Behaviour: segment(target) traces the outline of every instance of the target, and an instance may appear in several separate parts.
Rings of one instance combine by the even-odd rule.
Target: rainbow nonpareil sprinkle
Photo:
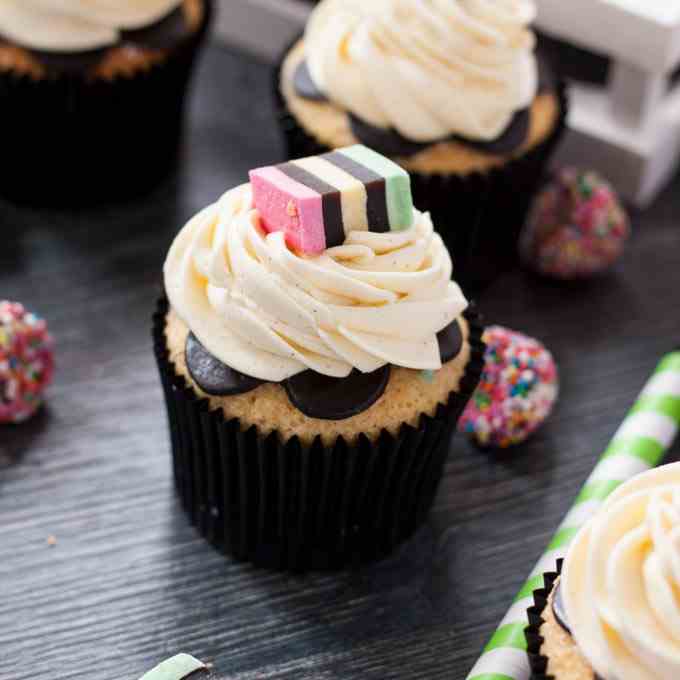
[[[487,328],[483,338],[487,346],[485,357],[485,367],[478,387],[459,422],[459,430],[473,437],[482,446],[506,448],[524,441],[541,425],[550,413],[558,396],[559,386],[557,367],[551,354],[540,342],[520,333],[498,326]]]
[[[53,343],[44,320],[25,310],[22,304],[0,300],[0,423],[20,423],[31,417],[42,404],[45,389],[51,382],[54,368]]]
[[[630,233],[629,219],[615,192],[609,183],[593,171],[580,171],[574,168],[563,168],[535,199],[522,237],[520,250],[525,264],[541,274],[560,279],[575,279],[588,277],[603,272],[612,266],[620,257]]]

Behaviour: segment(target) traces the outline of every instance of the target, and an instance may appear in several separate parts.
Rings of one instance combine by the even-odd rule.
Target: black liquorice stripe
[[[326,238],[326,248],[341,245],[345,239],[345,235],[343,223],[341,193],[337,189],[301,167],[293,163],[285,163],[276,167],[287,176],[321,195],[325,234]]]
[[[182,6],[180,6],[152,25],[136,29],[124,30],[121,34],[121,42],[128,42],[154,49],[168,49],[180,43],[190,35],[191,28]]]
[[[369,231],[383,233],[390,231],[390,227],[387,200],[387,186],[384,178],[361,164],[339,152],[330,152],[321,157],[347,173],[365,185],[367,196],[367,212]]]

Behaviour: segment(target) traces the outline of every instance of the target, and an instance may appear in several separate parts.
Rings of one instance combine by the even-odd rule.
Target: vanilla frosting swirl
[[[316,256],[302,256],[288,248],[282,232],[264,233],[249,184],[231,191],[193,218],[175,238],[164,267],[166,292],[173,308],[205,347],[220,361],[247,375],[276,383],[307,369],[329,376],[346,377],[354,368],[369,373],[388,363],[409,368],[436,370],[442,366],[436,334],[460,316],[468,305],[458,285],[451,281],[452,261],[439,235],[434,232],[429,215],[415,212],[414,226],[405,231],[386,233],[352,231],[343,244]]]
[[[27,48],[51,52],[77,52],[107,47],[118,43],[122,30],[134,30],[149,26],[165,17],[182,4],[182,0],[0,0],[0,34],[9,39]]]
[[[605,680],[677,680],[680,676],[680,464],[671,464],[641,475],[618,489],[592,521],[577,536],[565,563],[563,574],[563,596],[570,627],[580,650],[598,675]]]
[[[535,37],[528,27],[536,13],[533,0],[324,0],[313,12],[305,32],[305,52],[310,73],[317,86],[333,101],[373,126],[394,129],[409,140],[426,143],[457,135],[470,140],[491,141],[501,136],[517,112],[531,105],[538,88],[537,62],[534,55]]]

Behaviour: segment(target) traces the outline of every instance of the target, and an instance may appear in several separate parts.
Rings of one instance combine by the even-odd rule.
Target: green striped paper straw
[[[468,676],[466,680],[529,680],[531,673],[527,657],[524,630],[528,624],[527,611],[533,604],[533,592],[543,586],[543,574],[555,570],[557,561],[565,556],[571,541],[579,530],[618,486],[638,474],[658,465],[676,436],[680,425],[680,349],[664,357],[578,495],[573,506],[561,524],[543,556],[516,597],[511,607]]]

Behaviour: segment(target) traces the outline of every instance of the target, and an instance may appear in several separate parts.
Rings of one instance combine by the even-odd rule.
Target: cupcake
[[[546,575],[546,589],[535,593],[536,607],[530,610],[530,625],[527,636],[534,679],[578,680],[676,680],[680,675],[680,602],[677,597],[680,587],[680,463],[675,463],[639,475],[616,490],[593,519],[577,535],[558,574]]]
[[[0,139],[4,158],[0,174],[0,192],[13,199],[32,203],[76,205],[131,195],[148,189],[173,167],[180,135],[185,94],[199,46],[203,43],[211,12],[211,0],[164,0],[85,3],[80,1],[4,0],[0,5]]]
[[[168,409],[177,489],[190,518],[204,536],[225,553],[265,566],[290,569],[336,568],[386,556],[422,524],[432,504],[458,417],[478,383],[483,361],[482,328],[452,276],[452,261],[428,214],[413,208],[408,176],[399,166],[365,147],[359,146],[252,171],[250,183],[233,189],[193,218],[178,234],[164,265],[165,292],[154,318],[153,337]]]
[[[304,35],[287,50],[275,79],[280,120],[291,158],[362,142],[396,161],[411,174],[416,204],[429,211],[456,258],[457,275],[466,285],[482,285],[516,258],[517,240],[530,202],[549,157],[564,128],[566,105],[563,88],[534,54],[535,38],[529,27],[536,13],[531,0],[504,0],[500,2],[469,2],[465,0],[427,0],[419,4],[404,0],[357,1],[323,0],[311,15]]]

